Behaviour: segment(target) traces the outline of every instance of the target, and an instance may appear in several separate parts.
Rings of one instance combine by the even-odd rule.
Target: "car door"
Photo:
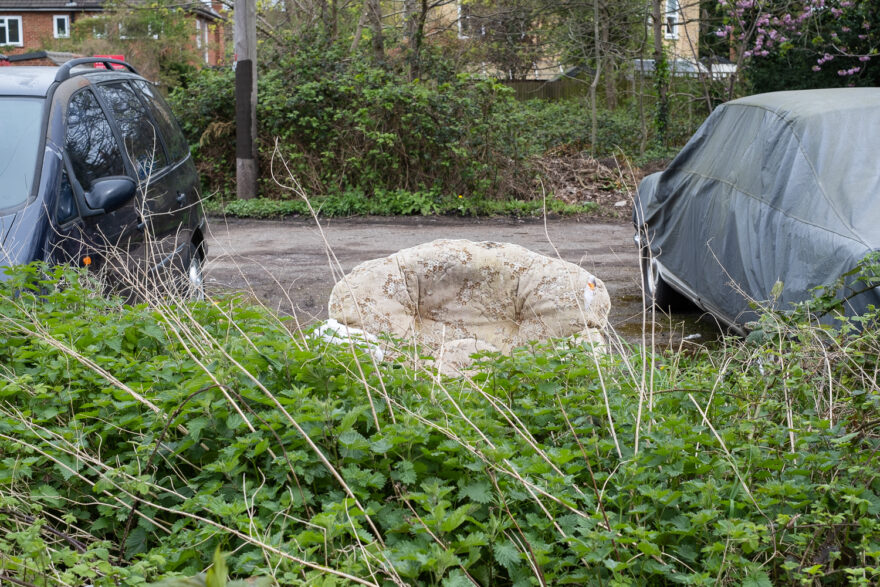
[[[128,79],[98,84],[98,91],[120,130],[126,156],[137,178],[144,197],[142,215],[145,222],[146,237],[150,244],[149,253],[153,255],[151,265],[166,265],[173,254],[178,253],[189,241],[190,237],[186,221],[187,211],[186,207],[192,186],[187,182],[178,161],[169,157],[168,133],[160,118],[155,118],[153,110],[141,97],[143,87],[150,87],[145,82],[135,86]],[[172,155],[178,156],[177,150],[171,150]]]
[[[143,80],[132,80],[132,85],[138,95],[147,106],[164,140],[169,163],[167,185],[174,191],[180,223],[186,226],[192,226],[192,220],[196,215],[193,208],[199,204],[199,181],[197,171],[190,155],[189,146],[170,108],[153,85]]]
[[[149,236],[161,235],[167,232],[167,226],[176,221],[167,213],[174,210],[173,202],[176,194],[172,194],[167,183],[167,173],[168,163],[162,138],[146,109],[125,80],[97,84],[98,92],[119,129],[123,145],[123,151],[131,170],[138,182],[143,197],[141,213]]]
[[[133,252],[143,241],[140,216],[140,198],[133,194],[129,201],[125,202],[111,210],[90,210],[86,202],[87,196],[98,183],[109,178],[129,178],[128,172],[118,136],[95,94],[87,87],[73,94],[68,104],[64,156],[65,175],[62,181],[69,181],[78,210],[75,216],[72,208],[63,212],[62,222],[77,226],[76,233],[81,235],[85,249],[117,250]]]

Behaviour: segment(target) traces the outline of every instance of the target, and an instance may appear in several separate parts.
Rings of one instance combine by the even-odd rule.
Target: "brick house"
[[[700,12],[700,2],[696,0],[663,0],[663,28],[665,40],[672,59],[685,59],[692,62],[697,62],[699,58]]]
[[[10,57],[31,54],[38,58],[33,60],[23,61],[13,59],[9,61],[30,65],[53,61],[44,49],[53,47],[53,43],[69,38],[74,23],[80,19],[100,15],[104,10],[105,1],[99,0],[0,0],[0,52]],[[186,12],[192,23],[192,42],[202,61],[209,66],[221,64],[225,53],[224,19],[221,14],[222,3],[211,0],[184,4]]]

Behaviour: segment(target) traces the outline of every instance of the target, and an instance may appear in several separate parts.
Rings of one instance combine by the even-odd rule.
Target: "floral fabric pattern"
[[[368,261],[357,266],[334,287],[329,300],[329,316],[343,324],[376,334],[385,333],[412,340],[434,351],[470,348],[508,353],[511,349],[530,342],[577,335],[585,342],[601,345],[610,307],[610,299],[602,281],[575,264],[541,255],[514,244],[443,239],[405,249],[384,258]]]

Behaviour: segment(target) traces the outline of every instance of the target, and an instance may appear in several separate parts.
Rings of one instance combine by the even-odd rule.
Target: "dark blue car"
[[[100,58],[82,58],[57,67],[0,67],[0,268],[42,260],[52,264],[71,263],[102,271],[129,289],[167,284],[169,276],[188,293],[201,293],[205,244],[205,220],[199,201],[199,179],[186,142],[171,111],[155,87],[126,63]]]

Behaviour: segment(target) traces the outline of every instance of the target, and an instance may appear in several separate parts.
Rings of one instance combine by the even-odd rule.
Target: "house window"
[[[665,37],[669,39],[677,39],[679,36],[678,28],[680,15],[680,6],[678,0],[666,0],[665,29]]]
[[[201,51],[205,64],[209,63],[209,24],[197,18],[196,23],[196,47]]]
[[[118,23],[119,40],[128,40],[145,39],[150,38],[157,41],[160,37],[159,33],[153,31],[153,27],[151,23],[142,23],[133,21],[131,22],[122,22]]]
[[[22,24],[21,17],[0,17],[0,45],[23,46],[22,37]]]
[[[68,15],[54,15],[53,19],[54,37],[57,38],[68,38],[70,35],[70,23]]]

